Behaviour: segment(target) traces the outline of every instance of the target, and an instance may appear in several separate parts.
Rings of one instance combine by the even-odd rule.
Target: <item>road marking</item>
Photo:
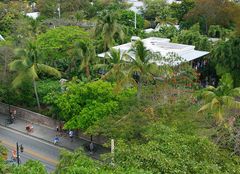
[[[33,156],[43,160],[51,163],[55,165],[59,164],[58,163],[58,161],[45,156],[35,152],[29,149],[24,148],[24,152],[25,152]],[[15,149],[16,147],[16,145],[5,140],[1,140],[1,143],[5,145],[11,147],[9,148]]]

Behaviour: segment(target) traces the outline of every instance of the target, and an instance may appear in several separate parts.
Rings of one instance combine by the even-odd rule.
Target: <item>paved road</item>
[[[49,143],[44,142],[32,137],[23,134],[7,128],[2,126],[0,126],[0,141],[1,139],[3,145],[7,147],[10,151],[15,148],[16,148],[16,142],[23,145],[24,147],[24,152],[20,154],[21,160],[23,162],[25,162],[30,159],[38,160],[42,162],[46,167],[47,171],[50,172],[54,170],[58,162],[58,160],[60,148]]]

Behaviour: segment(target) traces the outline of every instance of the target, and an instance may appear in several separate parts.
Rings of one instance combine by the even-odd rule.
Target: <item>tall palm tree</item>
[[[119,24],[117,22],[116,14],[112,14],[107,12],[104,12],[99,18],[96,25],[95,30],[95,36],[100,36],[103,38],[104,46],[104,51],[106,51],[113,46],[114,42],[114,37],[117,33],[122,41],[124,37],[123,26],[122,26]]]
[[[102,68],[108,71],[103,77],[102,75],[102,79],[114,79],[112,80],[116,81],[116,86],[115,90],[118,91],[125,85],[129,82],[134,80],[131,78],[129,78],[129,75],[128,70],[126,66],[127,65],[124,59],[125,59],[126,54],[124,51],[122,54],[120,50],[113,49],[109,49],[111,50],[105,55],[106,64],[99,64],[95,66],[98,68]]]
[[[90,77],[90,67],[91,63],[93,63],[96,59],[95,50],[93,46],[91,44],[82,42],[81,41],[76,43],[75,42],[76,53],[78,57],[79,57],[81,62],[80,66],[80,70],[85,70],[86,77],[89,79]]]
[[[161,58],[161,56],[159,54],[150,52],[150,51],[146,49],[143,42],[141,40],[137,40],[139,41],[136,41],[132,49],[130,49],[127,57],[129,61],[130,61],[128,65],[129,67],[129,72],[131,75],[136,74],[138,78],[137,79],[137,85],[138,90],[137,95],[138,99],[140,99],[142,91],[142,86],[144,81],[154,80],[154,75],[159,74],[160,74],[161,70],[158,65],[153,61],[156,60],[160,60]]]
[[[104,63],[100,64],[98,64],[94,67],[97,69],[103,69],[108,71],[105,75],[104,77],[106,78],[106,77],[114,75],[114,76],[121,72],[121,67],[124,63],[124,61],[123,61],[125,53],[123,54],[121,54],[120,50],[112,49],[110,49],[110,51],[106,53],[104,59]]]
[[[209,86],[205,89],[202,91],[201,95],[206,103],[198,110],[198,112],[211,111],[213,114],[215,118],[217,124],[221,124],[224,120],[224,118],[226,115],[226,111],[229,111],[229,109],[236,109],[240,108],[240,102],[236,101],[235,97],[240,95],[240,87],[236,88],[233,88],[233,81],[230,74],[226,73],[228,74],[223,75],[220,81],[220,83],[218,87]]]
[[[14,89],[20,86],[25,82],[29,82],[33,83],[34,91],[39,111],[40,109],[40,104],[37,90],[36,81],[37,80],[39,79],[38,75],[41,71],[41,73],[45,73],[50,75],[55,76],[60,78],[61,76],[60,72],[54,68],[47,65],[42,64],[38,63],[39,59],[41,58],[40,55],[39,51],[35,43],[29,43],[26,49],[19,51],[17,56],[21,58],[10,62],[9,67],[11,71],[15,71],[17,74],[16,78],[15,78],[12,83]]]

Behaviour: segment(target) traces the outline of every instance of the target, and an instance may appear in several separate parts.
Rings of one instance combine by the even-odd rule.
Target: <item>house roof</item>
[[[203,51],[195,50],[195,46],[182,44],[172,43],[171,44],[170,39],[165,38],[151,37],[150,38],[142,39],[143,42],[145,47],[152,52],[156,53],[160,53],[160,55],[166,57],[171,54],[174,54],[182,58],[181,62],[177,61],[172,64],[178,64],[182,62],[188,62],[206,55],[210,53],[209,52]],[[132,47],[132,42],[121,45],[119,45],[112,48],[115,49],[120,50],[121,53],[128,52]],[[104,53],[98,54],[99,57],[105,57],[106,52]],[[165,62],[154,61],[159,65],[165,64]],[[131,52],[130,55],[134,57],[134,54],[133,56]]]

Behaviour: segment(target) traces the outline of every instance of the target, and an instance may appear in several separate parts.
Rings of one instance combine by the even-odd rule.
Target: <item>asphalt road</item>
[[[2,126],[0,126],[0,140],[4,146],[8,148],[9,150],[9,159],[11,155],[11,151],[16,148],[16,143],[17,141],[19,145],[22,144],[24,148],[24,152],[20,154],[20,158],[22,163],[23,163],[30,159],[42,161],[43,166],[44,164],[48,172],[52,172],[55,168],[58,162],[60,148],[51,144],[23,134],[13,130],[7,128]]]

